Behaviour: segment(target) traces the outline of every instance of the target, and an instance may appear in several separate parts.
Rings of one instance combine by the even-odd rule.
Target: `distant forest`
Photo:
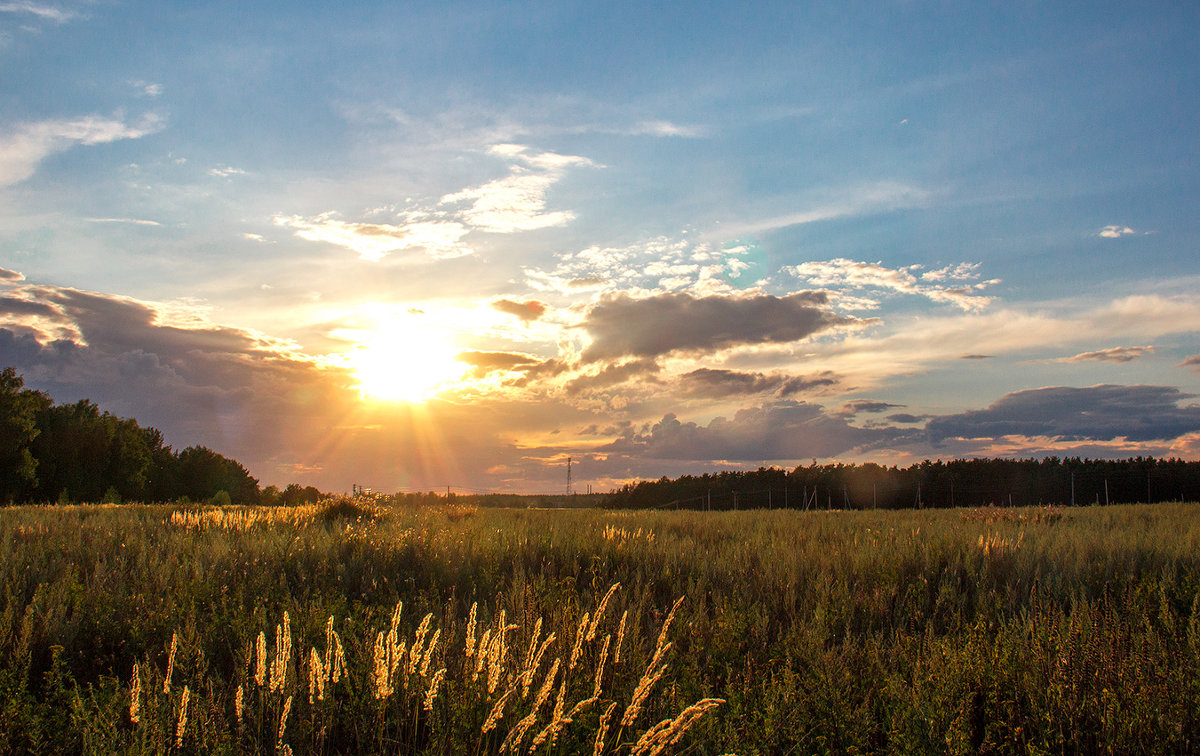
[[[979,459],[925,462],[904,468],[881,466],[873,463],[812,465],[793,469],[765,468],[744,472],[725,472],[629,484],[607,497],[607,506],[624,508],[750,509],[755,508],[826,509],[881,509],[1129,503],[1155,501],[1200,501],[1200,462],[1142,457],[1120,460],[1098,460],[1050,457],[1043,459]]]
[[[980,459],[924,462],[903,468],[866,464],[831,464],[725,472],[633,483],[604,495],[568,496],[470,495],[461,499],[483,506],[600,506],[616,508],[745,509],[880,509],[1130,503],[1153,501],[1200,501],[1200,462],[1144,457],[1113,461],[1050,457],[1043,459]],[[0,371],[0,503],[142,502],[183,500],[241,504],[293,505],[315,501],[325,496],[317,488],[292,484],[283,489],[261,486],[240,463],[199,445],[176,452],[164,444],[162,432],[102,411],[89,400],[57,405],[44,393],[24,388],[23,378],[11,367]],[[415,506],[447,500],[438,493],[396,494],[394,502]]]
[[[192,500],[242,504],[297,504],[322,498],[320,490],[293,484],[281,491],[273,486],[262,488],[241,464],[200,445],[175,452],[165,444],[160,430],[140,427],[136,421],[103,412],[89,400],[57,405],[44,393],[24,388],[24,380],[12,367],[0,370],[0,503],[52,503]]]

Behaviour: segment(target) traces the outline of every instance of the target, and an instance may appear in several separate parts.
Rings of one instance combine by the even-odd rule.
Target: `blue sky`
[[[108,410],[163,429],[173,446],[203,444],[242,461],[265,483],[350,487],[558,491],[571,455],[576,483],[600,490],[640,477],[839,459],[905,463],[930,457],[1200,455],[1200,177],[1199,8],[1187,3],[585,3],[143,3],[18,0],[0,6],[0,361],[61,402],[89,396]]]

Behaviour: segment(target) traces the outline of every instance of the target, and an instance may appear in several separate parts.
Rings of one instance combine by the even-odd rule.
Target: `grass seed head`
[[[583,643],[589,626],[589,613],[584,612],[578,627],[568,666],[570,670],[574,670],[577,664],[582,648]]]
[[[475,641],[478,603],[474,602],[470,610],[466,633],[465,648],[465,653],[468,658],[473,656],[475,652]]]
[[[589,642],[595,639],[599,624],[606,610],[608,603],[612,597],[620,587],[620,583],[616,582],[610,587],[599,604],[589,626],[586,639]]]
[[[628,612],[627,609],[622,615],[618,628],[615,652],[614,653],[614,664],[619,664],[621,661],[621,652],[625,637]]]
[[[446,668],[441,668],[435,672],[431,679],[429,687],[426,693],[423,706],[426,711],[432,711],[433,705],[437,697],[439,686],[445,677],[446,673]]]
[[[140,723],[140,708],[141,686],[139,664],[135,662],[132,673],[131,688],[131,699],[129,711],[130,720],[132,724],[136,725]]]
[[[186,730],[188,715],[188,709],[190,698],[190,692],[189,687],[185,685],[180,702],[179,716],[176,729],[176,747],[181,748]]]
[[[163,691],[166,695],[170,693],[171,681],[173,674],[178,646],[178,640],[177,633],[173,632],[168,658],[167,670],[164,681]]]
[[[600,756],[603,752],[605,744],[605,740],[613,712],[617,706],[617,702],[612,702],[601,717],[599,722],[597,731],[593,746],[593,756]]]

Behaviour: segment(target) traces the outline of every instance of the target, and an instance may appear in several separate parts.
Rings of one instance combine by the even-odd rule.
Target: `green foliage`
[[[176,459],[175,472],[177,496],[187,496],[195,500],[209,500],[223,490],[234,504],[256,504],[258,497],[258,483],[241,464],[202,446],[185,448]]]
[[[10,367],[0,372],[0,503],[33,502],[81,503],[192,499],[206,502],[222,490],[237,504],[257,504],[260,494],[258,483],[241,464],[204,447],[190,447],[177,454],[166,445],[161,431],[106,413],[88,399],[58,406],[42,393],[23,389],[23,379]],[[307,504],[323,497],[314,487],[303,488],[294,484],[281,494],[276,488],[268,498],[275,503]]]
[[[228,492],[224,490],[220,490],[215,494],[213,495],[209,502],[211,506],[218,507],[227,507],[232,505],[232,501]]]
[[[13,368],[5,368],[0,373],[0,503],[9,502],[26,494],[37,485],[37,461],[31,448],[40,431],[37,426],[38,411],[49,403],[49,399],[42,394],[24,389],[24,381]]]
[[[761,468],[755,471],[732,471],[628,484],[608,495],[606,505],[615,508],[732,509],[860,509],[945,508],[959,506],[1027,506],[1200,500],[1200,462],[1142,457],[1120,460],[1095,460],[1049,457],[1042,459],[970,459],[926,461],[903,468],[838,463],[797,467],[790,471],[778,468]]]

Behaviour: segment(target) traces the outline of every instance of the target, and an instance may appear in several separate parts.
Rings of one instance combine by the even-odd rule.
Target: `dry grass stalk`
[[[331,614],[327,622],[326,629],[326,649],[322,663],[323,678],[321,687],[323,692],[324,688],[340,680],[345,667],[344,651],[338,634],[334,629],[334,618]]]
[[[593,756],[601,756],[605,745],[605,740],[613,712],[617,706],[617,702],[612,702],[600,718],[596,735],[593,746]]]
[[[389,629],[393,632],[398,632],[399,621],[403,605],[403,600],[398,600],[397,604],[394,608],[392,615],[391,614]]]
[[[614,653],[614,664],[619,664],[621,661],[621,652],[625,637],[627,619],[628,611],[624,611],[622,615],[618,628],[615,652]]]
[[[608,604],[611,598],[620,587],[620,583],[616,582],[610,587],[600,602],[590,623],[586,637],[586,641],[590,642],[594,640],[596,636],[599,624],[606,610]]]
[[[600,655],[594,680],[593,693],[593,698],[598,698],[601,691],[602,680],[612,638],[611,633],[605,636],[603,647]]]
[[[173,632],[169,654],[167,668],[163,689],[164,694],[170,694],[171,682],[173,674],[178,646],[178,642],[177,633]]]
[[[510,696],[514,693],[515,688],[509,688],[497,701],[490,712],[480,731],[485,734],[494,728],[499,721],[503,714],[504,709]]]
[[[640,713],[643,706],[654,686],[666,671],[667,664],[663,657],[673,644],[669,643],[660,648],[648,666],[641,679],[621,720],[621,727],[627,727],[632,725]]]
[[[324,665],[321,656],[315,647],[310,650],[309,669],[309,701],[310,705],[314,705],[314,700],[324,700],[326,676]]]
[[[268,686],[271,692],[282,694],[285,688],[287,672],[291,654],[291,643],[290,618],[289,613],[285,610],[282,624],[276,627],[276,651],[269,670],[269,682]]]
[[[383,632],[378,632],[374,643],[372,673],[372,686],[376,699],[382,700],[390,697],[394,690],[392,686],[393,659],[391,655],[392,649],[386,640]]]
[[[678,743],[689,728],[707,712],[726,702],[722,699],[706,698],[691,705],[673,719],[665,720],[649,730],[639,739],[630,752],[630,756],[657,756]]]
[[[188,709],[190,698],[190,692],[189,687],[185,685],[180,702],[179,716],[176,729],[176,748],[182,747],[183,740],[186,730],[188,715]]]
[[[525,736],[536,722],[537,713],[534,712],[521,719],[510,731],[508,735],[502,743],[498,753],[515,753],[520,749],[520,744],[523,740]]]
[[[543,618],[539,616],[535,624],[534,630],[531,636],[529,646],[525,657],[527,669],[539,645],[543,623]]]
[[[473,681],[477,680],[479,675],[487,661],[491,631],[489,627],[484,633],[479,642],[478,651],[476,657],[476,663],[472,678]]]
[[[564,674],[556,699],[551,722],[536,736],[529,750],[530,754],[548,740],[551,746],[555,744],[558,737],[567,724],[571,724],[575,715],[584,711],[599,699],[593,697],[582,700],[575,705],[570,711],[564,715],[567,678]]]
[[[434,673],[424,699],[424,709],[432,712],[433,704],[437,697],[439,686],[446,674],[446,668],[441,668]]]
[[[237,724],[239,728],[242,727],[244,715],[244,686],[239,683],[235,695],[235,715]]]
[[[418,666],[422,660],[422,653],[425,636],[429,631],[433,616],[433,613],[428,613],[421,621],[414,636],[413,642],[409,651],[409,663],[407,669],[408,674],[411,675],[418,671]]]
[[[578,627],[575,640],[571,654],[568,668],[573,671],[577,664],[582,648],[585,636],[588,630],[590,615],[585,612]]]
[[[542,642],[527,666],[522,675],[522,686],[523,684],[522,698],[526,698],[543,656],[549,645],[556,640],[556,633],[550,633]]]
[[[267,653],[265,633],[260,631],[256,643],[256,656],[257,654],[255,677],[256,684],[260,687],[264,686],[266,682],[266,659]]]
[[[420,666],[420,673],[422,677],[427,677],[429,668],[440,637],[440,629],[437,629],[432,637],[425,651],[423,659]]]
[[[136,725],[140,723],[140,709],[141,685],[139,664],[135,662],[132,673],[131,688],[131,699],[129,711],[130,720],[132,724]]]
[[[289,716],[292,704],[292,696],[288,695],[283,707],[277,731],[277,750],[282,750],[284,746],[283,739],[285,733],[287,721]]]
[[[555,663],[551,666],[535,700],[532,712],[536,714],[548,698],[553,688],[554,682],[561,664],[561,657],[555,659]]]
[[[676,601],[665,619],[659,636],[656,643],[656,654],[663,646],[667,638],[671,624],[674,619],[678,609],[684,601],[685,597],[681,596]]]
[[[474,602],[470,610],[466,633],[465,648],[465,655],[469,658],[473,656],[475,652],[475,641],[477,617],[477,602]]]
[[[503,675],[503,665],[508,653],[506,638],[509,630],[516,629],[516,625],[505,624],[505,612],[501,609],[497,633],[493,634],[488,656],[488,689],[489,695],[494,693],[500,682]]]

